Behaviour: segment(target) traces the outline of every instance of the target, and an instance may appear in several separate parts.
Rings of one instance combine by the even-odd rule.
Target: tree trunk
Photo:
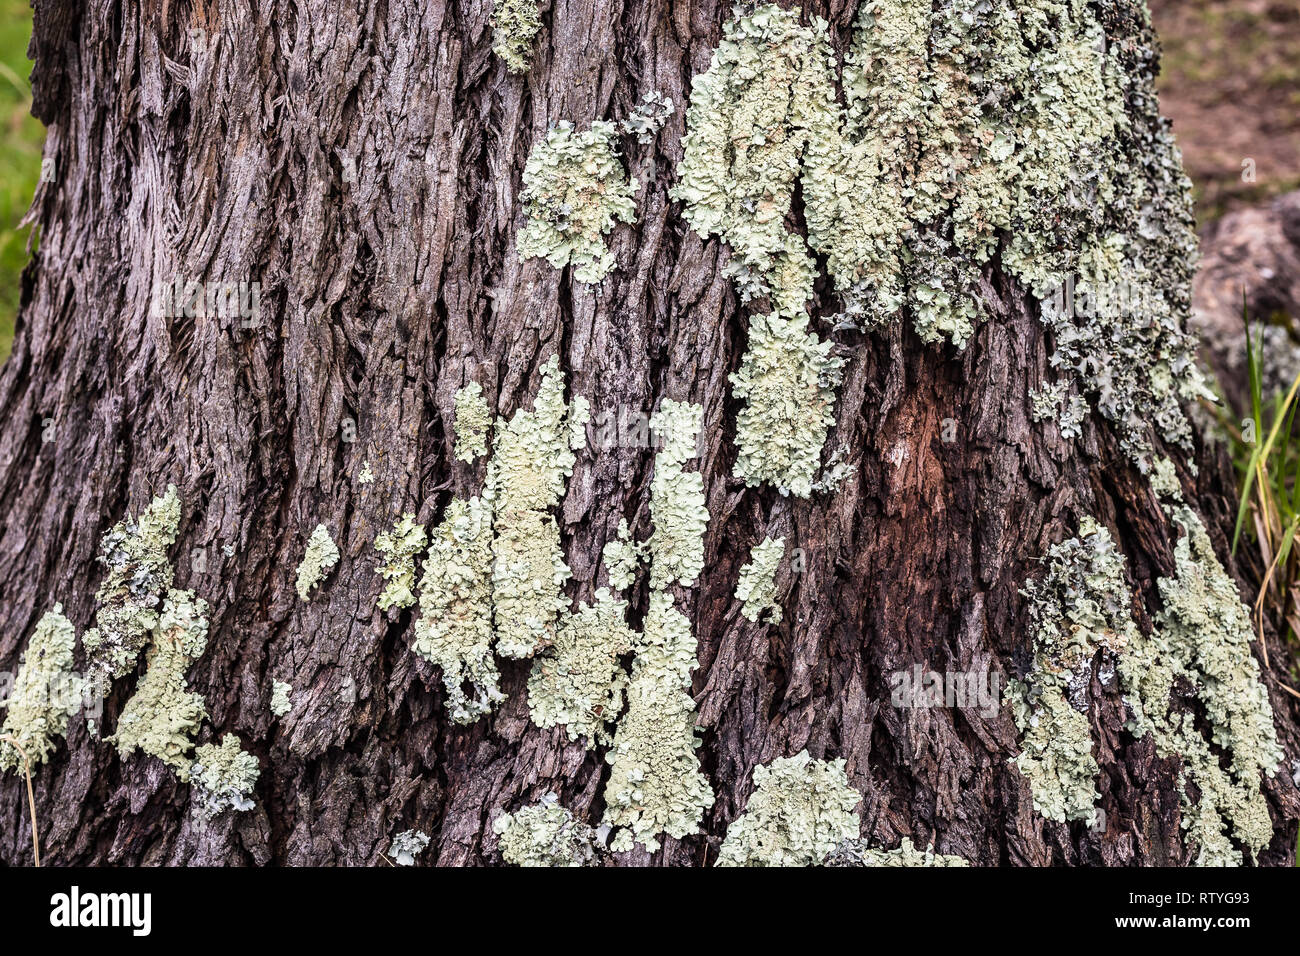
[[[1029,412],[1056,345],[1036,299],[995,255],[978,273],[985,314],[964,349],[920,339],[906,310],[882,326],[831,329],[841,302],[820,260],[812,330],[847,357],[825,455],[844,445],[853,471],[839,487],[802,498],[736,478],[738,401],[727,376],[740,368],[755,303],[740,301],[727,241],[691,230],[676,197],[692,79],[705,72],[731,12],[727,2],[544,2],[529,69],[516,74],[494,53],[491,0],[154,5],[37,0],[33,43],[35,111],[48,127],[47,169],[33,208],[40,244],[25,275],[14,351],[0,378],[0,662],[14,670],[39,618],[59,602],[80,635],[96,621],[102,536],[174,483],[181,505],[174,580],[209,602],[209,644],[187,675],[207,706],[200,744],[233,733],[261,765],[251,810],[200,821],[190,786],[153,756],[121,754],[78,717],[33,780],[44,860],[53,864],[381,864],[396,832],[420,829],[433,839],[420,864],[501,864],[492,820],[552,792],[575,817],[597,826],[606,807],[607,751],[530,721],[527,660],[498,659],[504,702],[468,726],[451,721],[439,671],[410,650],[420,608],[378,610],[375,539],[407,511],[432,528],[453,500],[481,493],[487,459],[456,460],[453,406],[458,388],[477,381],[501,427],[537,393],[546,361],[558,354],[569,396],[586,396],[598,421],[678,400],[703,406],[699,469],[710,515],[699,582],[669,589],[699,642],[693,680],[701,768],[716,797],[695,834],[607,857],[620,864],[707,865],[754,791],[754,768],[806,750],[815,758],[844,758],[867,844],[891,849],[903,838],[977,864],[1183,864],[1199,852],[1183,829],[1178,760],[1126,729],[1127,703],[1096,657],[1086,707],[1098,767],[1100,824],[1045,820],[1013,760],[1023,747],[1011,706],[904,708],[891,703],[893,675],[913,669],[1024,677],[1035,651],[1026,582],[1043,577],[1042,556],[1094,516],[1123,551],[1138,629],[1151,633],[1180,535],[1110,419],[1093,409],[1073,440]],[[637,181],[635,223],[618,223],[606,240],[618,264],[599,284],[518,252],[525,160],[554,124],[626,119],[652,90],[678,106],[657,134],[618,134],[619,160]],[[624,517],[638,540],[650,535],[654,449],[640,442],[582,447],[557,514],[572,600],[589,602],[604,580],[600,556]],[[1300,801],[1290,775],[1298,744],[1296,703],[1283,692],[1288,651],[1271,631],[1265,681],[1285,762],[1263,785],[1274,832],[1258,863],[1291,863]],[[1113,0],[1086,7],[1129,72],[1133,141],[1155,151],[1161,124],[1143,106],[1151,33],[1140,3]],[[1231,572],[1232,475],[1223,460],[1158,441]],[[157,286],[174,280],[259,283],[257,322],[150,308]],[[785,537],[787,555],[775,577],[781,622],[747,620],[734,594],[741,568],[764,537]],[[32,862],[24,782],[0,777],[0,860]],[[328,528],[342,556],[308,601],[297,596],[294,574],[316,525]],[[850,44],[858,3],[804,2],[804,23],[825,17],[838,64]],[[97,726],[111,734],[147,663],[113,683]],[[643,574],[628,595],[637,629],[651,592]],[[292,685],[292,711],[271,713],[273,680]],[[806,233],[797,196],[788,226]],[[1132,177],[1160,175],[1134,158]]]

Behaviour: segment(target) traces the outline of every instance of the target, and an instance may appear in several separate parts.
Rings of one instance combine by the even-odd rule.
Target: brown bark
[[[1096,415],[1076,443],[1030,423],[1028,392],[1042,381],[1049,350],[1032,302],[996,269],[986,279],[995,310],[964,352],[923,345],[903,323],[880,335],[836,334],[850,354],[830,447],[848,443],[859,472],[837,493],[800,502],[733,478],[735,405],[726,380],[744,350],[744,312],[722,270],[725,246],[690,233],[668,195],[685,127],[680,107],[653,144],[621,143],[629,171],[643,182],[636,223],[612,233],[619,266],[599,288],[515,253],[521,169],[530,148],[553,122],[623,116],[652,89],[682,105],[718,38],[729,3],[559,0],[546,7],[533,70],[516,78],[491,54],[490,2],[225,2],[203,6],[40,1],[36,10],[34,93],[58,174],[35,198],[40,247],[25,276],[19,330],[0,380],[0,661],[12,667],[38,617],[58,600],[80,632],[92,622],[102,532],[173,482],[184,501],[175,577],[212,604],[210,648],[189,673],[212,715],[202,740],[234,731],[262,763],[255,810],[196,828],[188,789],[152,758],[122,759],[78,722],[35,782],[48,863],[376,864],[395,832],[416,826],[434,837],[422,864],[497,863],[488,816],[554,790],[580,818],[600,819],[604,756],[528,722],[525,662],[502,662],[505,704],[469,728],[448,722],[436,672],[410,653],[412,613],[379,613],[373,538],[405,510],[436,521],[452,494],[476,493],[484,468],[453,461],[450,419],[454,390],[474,378],[497,413],[508,416],[533,393],[542,361],[558,351],[572,390],[600,410],[651,410],[663,396],[703,403],[708,563],[698,588],[678,594],[699,639],[698,699],[702,766],[719,796],[701,833],[636,861],[704,865],[750,793],[753,766],[798,751],[847,759],[850,782],[863,793],[863,834],[888,847],[904,836],[981,864],[1184,863],[1176,768],[1124,732],[1119,691],[1095,686],[1106,831],[1044,822],[1009,759],[1018,749],[1010,714],[890,708],[888,673],[914,665],[1022,674],[1031,649],[1021,588],[1045,550],[1091,512],[1116,531],[1138,593],[1154,598],[1156,576],[1172,571],[1172,533],[1147,486]],[[560,517],[574,598],[590,598],[601,549],[622,516],[645,535],[651,451],[628,447],[581,452]],[[262,327],[149,315],[151,284],[176,276],[261,283]],[[780,572],[781,625],[750,624],[732,598],[739,567],[764,534],[783,534],[807,555],[805,573]],[[298,601],[292,579],[308,533],[320,521],[331,526],[343,560],[313,602]],[[22,784],[0,779],[0,860],[31,861]],[[1296,792],[1284,774],[1269,785],[1277,833],[1261,862],[1288,863],[1295,843]],[[1222,555],[1231,476],[1208,458],[1193,479]],[[1296,710],[1268,677],[1282,744],[1296,753]],[[271,676],[293,675],[295,710],[278,722],[269,715]],[[856,3],[805,3],[829,21],[842,46]],[[102,721],[110,729],[135,680],[119,680]],[[356,482],[364,460],[378,480]]]

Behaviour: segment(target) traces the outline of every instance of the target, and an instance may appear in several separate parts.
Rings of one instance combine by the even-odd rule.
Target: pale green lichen
[[[607,572],[610,587],[615,591],[625,590],[633,585],[638,566],[649,554],[648,544],[633,541],[626,519],[620,519],[616,538],[606,542],[602,551],[602,560]]]
[[[520,258],[542,257],[557,269],[572,264],[576,280],[585,283],[599,283],[613,267],[615,261],[604,240],[617,221],[635,222],[635,194],[639,183],[628,178],[617,153],[617,130],[613,123],[598,120],[585,132],[576,132],[572,124],[564,121],[551,128],[545,140],[534,147],[524,167],[522,198],[527,222],[517,241]]]
[[[482,388],[477,382],[472,381],[456,391],[454,398],[455,458],[460,461],[470,463],[487,452],[486,440],[492,419]]]
[[[753,770],[755,789],[741,815],[731,822],[717,858],[717,866],[816,866],[842,842],[858,837],[859,820],[853,809],[861,802],[861,794],[849,785],[843,759],[828,761],[812,759],[806,750],[790,758],[778,758]]]
[[[86,631],[82,639],[87,658],[87,674],[106,694],[110,681],[131,671],[158,621],[159,607],[173,580],[173,569],[167,553],[175,540],[180,520],[180,504],[175,485],[169,485],[164,494],[157,496],[136,520],[128,518],[119,522],[102,537],[98,559],[108,571],[96,594],[98,607],[94,628]]]
[[[898,848],[891,850],[870,848],[864,840],[856,839],[847,841],[839,846],[823,862],[823,866],[834,867],[969,867],[969,862],[960,856],[936,854],[931,845],[923,852],[916,849],[910,839],[905,837]]]
[[[605,757],[612,767],[606,786],[604,822],[612,827],[630,828],[612,848],[629,848],[632,839],[652,851],[658,848],[657,836],[665,832],[677,839],[698,831],[705,810],[712,805],[714,796],[707,779],[701,772],[695,751],[700,744],[695,727],[695,704],[689,694],[691,672],[696,666],[696,644],[688,619],[675,607],[669,594],[655,590],[651,595],[644,631],[637,648],[627,692],[628,709],[617,725],[613,745]]]
[[[574,421],[584,422],[589,414],[586,403],[575,400],[571,408],[564,400],[564,377],[556,355],[545,364],[532,412],[519,409],[505,428],[498,428],[485,494],[492,499],[494,525],[492,584],[497,653],[506,658],[526,658],[553,641],[559,616],[569,606],[562,587],[572,574],[563,558],[558,524],[549,510],[558,505],[575,462],[572,446]]]
[[[706,72],[694,78],[679,182],[672,194],[697,232],[726,240],[742,299],[766,299],[769,313],[787,322],[784,340],[807,334],[802,315],[816,269],[803,240],[787,227],[796,189],[801,190],[808,248],[825,256],[827,272],[845,307],[836,327],[879,326],[905,307],[920,338],[964,346],[985,314],[982,272],[1000,251],[999,262],[1041,301],[1043,322],[1055,333],[1051,366],[1069,373],[1078,391],[1036,400],[1036,417],[1047,417],[1051,397],[1063,398],[1062,434],[1077,437],[1091,395],[1132,459],[1145,466],[1153,433],[1189,448],[1190,429],[1179,404],[1206,394],[1187,331],[1195,240],[1189,184],[1153,91],[1157,46],[1144,5],[1125,2],[1123,14],[1104,14],[1083,0],[1025,0],[1016,4],[938,5],[869,0],[861,4],[840,78],[844,106],[837,102],[835,66],[826,22],[769,4],[738,7]],[[749,429],[738,439],[742,452],[764,433]],[[806,423],[798,428],[815,456],[817,436]],[[1141,306],[1125,308],[1119,288],[1130,289]]]
[[[1129,727],[1136,736],[1153,735],[1158,754],[1183,758],[1183,825],[1198,850],[1199,865],[1237,865],[1242,857],[1233,840],[1253,855],[1270,842],[1274,831],[1260,783],[1275,774],[1283,756],[1275,730],[1271,705],[1250,645],[1254,636],[1249,614],[1233,582],[1219,562],[1201,520],[1188,506],[1169,505],[1170,516],[1183,533],[1175,548],[1175,575],[1156,582],[1165,606],[1150,637],[1139,637],[1120,662],[1120,675],[1132,716]],[[1190,686],[1203,706],[1209,726],[1208,741],[1190,714],[1178,709],[1179,686]],[[1166,495],[1172,497],[1168,469],[1162,469]],[[1226,771],[1211,743],[1230,758]],[[1185,781],[1194,783],[1200,798],[1193,802]]]
[[[424,564],[419,597],[420,615],[415,624],[414,652],[440,668],[452,719],[461,724],[471,723],[505,698],[499,689],[499,674],[492,650],[492,524],[490,506],[479,497],[451,500],[442,521],[434,528],[429,552]]]
[[[292,685],[274,679],[272,689],[272,697],[270,707],[272,714],[277,717],[282,717],[288,714],[292,708],[291,694]]]
[[[734,473],[752,487],[768,481],[783,494],[810,497],[828,431],[834,424],[835,390],[841,377],[843,360],[831,355],[832,343],[821,341],[808,331],[805,317],[786,318],[776,313],[751,317],[748,347],[739,370],[730,377],[735,396],[745,403],[738,413],[736,427],[738,454]]]
[[[743,602],[742,613],[746,619],[756,623],[764,613],[768,613],[771,623],[780,623],[782,611],[775,594],[775,573],[784,554],[785,538],[766,538],[752,549],[750,561],[742,566],[735,594],[736,599]]]
[[[1026,587],[1034,646],[1034,660],[1023,681],[1009,680],[1005,695],[1021,737],[1021,753],[1012,761],[1030,782],[1035,809],[1049,820],[1094,820],[1099,768],[1095,759],[1088,715],[1090,686],[1096,656],[1103,654],[1111,661],[1140,636],[1132,619],[1131,596],[1124,578],[1124,558],[1106,528],[1087,516],[1080,521],[1079,535],[1050,548],[1047,575]]]
[[[654,530],[648,543],[653,555],[650,586],[657,590],[675,582],[686,587],[693,586],[703,568],[704,558],[703,536],[709,519],[701,473],[684,471],[682,466],[697,454],[696,446],[703,415],[703,406],[663,399],[658,412],[651,418],[650,428],[662,446],[656,455],[651,488],[650,512]]]
[[[542,729],[563,725],[570,739],[586,738],[588,747],[611,742],[610,728],[622,710],[627,677],[619,658],[632,650],[636,637],[626,622],[627,602],[613,599],[607,590],[599,589],[592,605],[581,605],[576,614],[566,615],[558,630],[555,645],[535,658],[528,684],[528,701],[532,721]]]
[[[541,24],[537,0],[495,0],[492,16],[493,36],[493,51],[506,65],[509,71],[515,73],[526,73],[531,66],[533,55],[532,46]]]
[[[220,746],[208,744],[198,747],[189,772],[198,801],[197,808],[202,817],[211,818],[227,809],[242,811],[252,810],[254,804],[250,798],[260,773],[257,758],[241,749],[239,740],[234,734],[225,734]]]
[[[370,462],[367,460],[362,463],[361,471],[358,476],[358,483],[363,485],[372,484],[375,480],[375,476],[371,468]]]
[[[21,666],[6,700],[0,702],[7,710],[0,737],[11,737],[17,744],[0,739],[0,771],[22,769],[29,760],[32,766],[43,764],[55,747],[56,738],[65,736],[69,720],[81,703],[84,684],[73,671],[75,631],[71,622],[62,614],[62,604],[57,604],[40,618],[28,642]]]
[[[493,822],[493,831],[498,837],[498,848],[504,860],[508,863],[524,867],[576,867],[596,865],[600,862],[600,843],[592,827],[575,819],[569,811],[559,805],[557,795],[549,792],[537,803],[500,816]]]
[[[392,531],[382,533],[376,537],[374,546],[386,559],[376,567],[386,583],[378,599],[377,606],[383,612],[393,607],[405,608],[415,604],[415,558],[426,546],[427,536],[424,526],[416,522],[414,514],[406,513],[396,522]]]
[[[1159,497],[1178,502],[1182,500],[1182,489],[1175,465],[1169,458],[1162,457],[1157,459],[1150,476],[1150,484],[1152,489]]]
[[[649,145],[675,111],[675,105],[672,99],[652,90],[646,93],[638,104],[629,115],[620,125],[620,129],[626,134],[635,136],[641,145]]]
[[[207,603],[192,592],[172,589],[165,600],[148,657],[147,671],[119,716],[115,733],[108,739],[124,758],[138,749],[161,760],[173,769],[182,782],[188,778],[194,739],[206,714],[205,702],[201,695],[187,690],[186,675],[189,667],[206,649],[208,632]]]
[[[311,598],[311,592],[330,572],[339,560],[340,554],[326,526],[322,523],[317,525],[309,538],[303,558],[297,568],[296,589],[301,600],[308,602]]]
[[[401,832],[393,837],[388,854],[398,866],[410,866],[414,864],[415,858],[428,847],[430,840],[429,836],[422,831],[412,829]]]

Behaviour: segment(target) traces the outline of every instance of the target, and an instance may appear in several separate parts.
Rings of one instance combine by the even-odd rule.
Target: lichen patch
[[[470,463],[487,453],[487,437],[492,421],[491,414],[481,386],[472,381],[456,391],[454,398],[454,425],[455,433],[454,456],[459,461]]]
[[[321,523],[316,526],[309,538],[303,558],[297,568],[296,590],[301,600],[310,602],[312,590],[317,587],[339,562],[340,554],[325,524]]]
[[[96,594],[97,610],[94,627],[83,634],[82,642],[86,652],[88,675],[106,694],[110,681],[133,670],[156,624],[163,597],[171,587],[174,571],[167,553],[175,541],[180,519],[180,503],[175,485],[169,485],[164,493],[155,497],[137,519],[126,518],[112,527],[102,538],[98,560],[106,569],[106,575]]]
[[[535,659],[528,683],[528,701],[532,721],[541,728],[564,726],[570,739],[585,738],[589,747],[611,743],[611,727],[623,708],[627,676],[619,658],[632,650],[636,637],[626,622],[627,603],[613,598],[606,589],[596,591],[594,604],[581,604],[577,613],[566,615],[558,630],[555,644]]]
[[[742,613],[747,620],[755,623],[766,613],[772,623],[779,623],[783,612],[776,598],[775,587],[775,573],[784,554],[785,546],[784,538],[766,538],[752,549],[750,561],[742,566],[735,594],[737,600],[743,602]]]
[[[115,744],[121,756],[126,757],[138,749],[159,759],[173,769],[183,782],[188,779],[195,737],[207,712],[203,696],[188,690],[186,676],[189,667],[206,649],[208,636],[207,603],[192,592],[173,589],[168,593],[156,628],[145,674],[119,717],[115,732],[107,741]]]
[[[493,655],[492,602],[492,521],[489,505],[479,497],[452,500],[441,522],[434,528],[420,586],[419,603],[420,615],[415,624],[414,652],[441,669],[447,704],[453,721],[462,724],[472,723],[505,698],[499,689],[499,672]]]
[[[73,670],[75,630],[71,622],[63,615],[60,603],[41,617],[28,641],[21,666],[6,700],[2,702],[6,709],[6,716],[0,734],[17,740],[17,745],[0,739],[0,771],[22,769],[25,764],[24,756],[34,766],[43,764],[56,746],[56,739],[65,735],[70,718],[79,708],[83,693],[83,683]]]
[[[385,559],[376,567],[385,583],[376,605],[382,612],[394,607],[405,608],[415,604],[415,559],[427,544],[427,535],[424,526],[415,521],[415,514],[407,513],[398,520],[391,531],[382,533],[375,538],[374,547]]]
[[[547,793],[538,803],[502,815],[493,822],[493,831],[498,837],[498,849],[507,863],[523,867],[575,867],[595,865],[599,862],[600,844],[592,827],[574,818],[570,811],[559,805],[557,794]]]
[[[605,240],[617,221],[634,222],[637,181],[628,177],[617,153],[617,129],[613,123],[597,120],[586,130],[578,133],[570,122],[562,122],[551,128],[545,140],[535,146],[525,165],[521,197],[527,222],[518,239],[519,258],[541,257],[558,269],[572,264],[576,280],[588,284],[600,282],[616,264]]]
[[[778,758],[753,770],[754,790],[743,813],[731,822],[718,854],[717,866],[816,866],[841,843],[858,837],[860,823],[854,809],[861,801],[861,794],[849,785],[843,759],[828,761],[812,759],[806,750],[791,758]]]

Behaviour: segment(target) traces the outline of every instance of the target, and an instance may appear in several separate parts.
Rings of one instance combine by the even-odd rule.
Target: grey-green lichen
[[[725,239],[742,299],[766,301],[766,341],[801,341],[811,350],[803,315],[817,269],[810,253],[821,254],[843,310],[836,327],[878,326],[905,309],[921,339],[965,345],[985,314],[982,272],[995,256],[1041,303],[1041,319],[1055,334],[1051,364],[1075,383],[1061,410],[1063,435],[1077,435],[1091,397],[1132,459],[1146,465],[1153,433],[1186,447],[1191,432],[1180,405],[1206,393],[1187,331],[1195,240],[1189,185],[1154,93],[1156,42],[1143,5],[1126,17],[1109,16],[1084,0],[1026,0],[1013,4],[924,5],[896,0],[866,0],[859,12],[836,92],[836,70],[826,22],[769,4],[738,6],[706,73],[694,77],[684,154],[674,195],[695,231]],[[815,456],[823,396],[788,429]],[[802,193],[807,242],[786,226],[796,188]],[[832,374],[810,375],[792,359],[785,380],[834,384]],[[765,433],[749,426],[737,439],[743,453]],[[789,462],[772,458],[774,472],[787,468],[785,487],[793,488]],[[1041,395],[1035,413],[1045,418],[1052,396]],[[769,481],[762,469],[737,472]]]
[[[750,320],[748,347],[739,370],[730,377],[734,395],[745,403],[737,414],[736,434],[739,451],[735,469],[737,476],[753,487],[767,481],[783,493],[805,498],[811,495],[823,447],[834,418],[835,390],[841,378],[843,360],[831,355],[832,342],[820,340],[808,330],[806,317],[799,315],[790,318],[774,313],[754,315]]]
[[[1249,613],[1233,582],[1219,562],[1201,520],[1190,508],[1174,502],[1166,508],[1182,535],[1175,548],[1175,575],[1156,582],[1164,604],[1151,637],[1140,636],[1120,660],[1120,677],[1132,716],[1128,726],[1137,737],[1152,733],[1159,755],[1181,757],[1183,764],[1183,827],[1199,850],[1196,862],[1201,865],[1238,865],[1242,860],[1237,844],[1253,855],[1270,842],[1274,830],[1260,782],[1274,775],[1283,758],[1274,726],[1272,710],[1258,665],[1249,648],[1254,636]],[[1179,707],[1180,686],[1190,686],[1203,706],[1209,727],[1208,740],[1190,714]],[[1174,499],[1166,469],[1162,479],[1166,498]],[[1186,782],[1194,783],[1200,799],[1193,801]],[[1227,768],[1221,765],[1220,751],[1228,756]]]
[[[731,822],[717,858],[717,866],[812,866],[818,864],[839,845],[858,836],[859,820],[853,809],[861,802],[861,794],[849,785],[843,759],[828,761],[812,759],[806,750],[791,758],[778,758],[753,770],[755,789],[741,815]]]
[[[202,817],[211,818],[227,809],[246,811],[252,809],[254,803],[250,798],[260,773],[258,762],[254,756],[242,750],[238,738],[232,734],[225,734],[220,746],[209,744],[198,747],[189,773],[198,801],[197,807]]]
[[[424,564],[419,597],[420,615],[415,624],[414,652],[442,669],[442,681],[453,721],[463,724],[471,723],[505,698],[499,689],[499,674],[492,650],[492,522],[490,506],[480,498],[452,499],[441,522],[433,530],[429,552]]]
[[[653,555],[650,586],[657,590],[675,582],[686,587],[693,586],[703,568],[704,558],[703,536],[709,519],[701,473],[684,471],[683,465],[697,454],[696,448],[703,415],[703,406],[664,399],[650,422],[651,431],[662,445],[656,456],[651,488],[650,511],[654,529],[648,545]]]
[[[494,527],[492,585],[497,653],[506,658],[526,658],[554,641],[559,615],[569,606],[562,587],[571,576],[561,548],[559,526],[550,510],[558,505],[575,462],[572,446],[575,422],[585,423],[590,414],[585,402],[564,403],[564,375],[555,355],[545,364],[532,412],[519,408],[505,428],[498,428],[485,493],[492,499]]]
[[[515,73],[526,73],[531,65],[533,55],[532,46],[541,23],[537,0],[496,0],[492,14],[493,38],[493,51],[506,65],[509,71]]]
[[[454,422],[455,436],[454,455],[457,460],[470,463],[487,452],[486,440],[492,419],[482,388],[477,382],[472,381],[456,391],[454,398]]]
[[[430,840],[429,836],[422,831],[411,829],[395,835],[391,843],[388,854],[398,866],[410,866],[414,864],[415,858],[428,847]]]
[[[688,619],[675,607],[669,594],[655,590],[651,595],[643,633],[637,647],[627,693],[628,706],[615,731],[614,742],[606,757],[612,768],[606,785],[604,822],[612,827],[628,827],[610,847],[617,850],[630,849],[634,840],[653,852],[659,846],[657,836],[665,832],[677,839],[698,831],[705,810],[713,804],[714,795],[706,777],[702,774],[695,751],[700,745],[695,726],[695,704],[689,693],[691,671],[697,666],[696,642]]]
[[[138,749],[161,760],[173,769],[183,782],[189,778],[194,739],[206,714],[205,702],[201,695],[187,690],[186,675],[189,667],[206,649],[208,633],[207,603],[190,591],[171,589],[164,602],[148,657],[147,671],[119,716],[115,733],[108,739],[124,758]]]
[[[634,222],[637,181],[628,177],[617,153],[617,129],[613,123],[597,120],[587,131],[577,132],[571,123],[562,122],[551,128],[545,140],[534,147],[524,167],[522,197],[527,222],[517,241],[520,258],[542,257],[557,269],[573,264],[575,278],[582,283],[598,283],[614,266],[614,257],[606,245],[605,237],[614,227],[616,221]]]
[[[916,849],[910,839],[905,837],[898,848],[890,850],[869,847],[864,839],[849,840],[841,844],[824,860],[822,865],[830,867],[968,867],[970,862],[959,856],[936,854],[931,845],[923,852]]]
[[[292,708],[291,694],[292,685],[274,679],[272,689],[272,697],[270,707],[272,714],[277,717],[282,717],[288,714]]]
[[[750,561],[742,566],[735,594],[736,599],[743,602],[742,613],[746,619],[756,623],[764,613],[768,613],[771,623],[779,623],[783,612],[776,599],[775,586],[775,573],[784,553],[785,543],[784,538],[766,538],[752,549]]]
[[[376,537],[374,546],[385,558],[376,568],[385,581],[385,586],[378,599],[377,606],[383,612],[393,607],[404,608],[415,604],[415,559],[427,544],[427,536],[424,526],[416,522],[414,514],[406,513],[396,522],[392,531],[382,533]]]
[[[311,592],[329,573],[338,562],[340,554],[326,526],[322,523],[316,526],[309,538],[303,558],[297,568],[296,589],[302,601],[310,601]]]
[[[108,683],[132,670],[158,620],[159,607],[173,580],[173,569],[167,552],[175,540],[180,518],[180,503],[175,486],[169,485],[163,494],[155,497],[137,519],[127,518],[113,526],[102,538],[98,560],[106,567],[106,575],[96,594],[98,606],[94,627],[83,634],[82,643],[86,652],[88,676],[106,693]]]
[[[595,865],[600,861],[600,843],[594,829],[587,824],[575,819],[567,809],[559,805],[557,794],[548,793],[537,803],[502,815],[493,822],[493,831],[498,837],[498,848],[506,862],[523,867],[577,867]]]
[[[0,771],[23,768],[27,760],[33,765],[43,764],[54,748],[56,738],[65,736],[70,717],[79,707],[82,695],[82,682],[73,671],[75,632],[73,624],[62,614],[62,604],[57,604],[40,618],[27,644],[22,663],[7,699],[1,702],[7,710],[0,737],[8,736],[17,741],[17,746],[8,741],[0,740]]]
[[[557,633],[555,644],[535,658],[528,684],[528,701],[532,721],[539,727],[565,726],[570,739],[586,738],[589,747],[611,742],[612,734],[610,728],[622,710],[627,677],[619,658],[632,650],[636,637],[626,622],[627,602],[613,599],[606,589],[598,589],[593,605],[580,605],[578,613],[565,615]]]
[[[358,483],[364,485],[372,484],[375,480],[375,476],[373,472],[369,460],[364,460],[358,476]]]
[[[1086,718],[1093,659],[1100,654],[1105,671],[1113,660],[1130,714],[1126,728],[1137,737],[1152,736],[1159,757],[1179,759],[1183,825],[1199,865],[1238,865],[1244,848],[1252,856],[1272,840],[1273,828],[1261,782],[1276,773],[1282,758],[1267,692],[1250,646],[1254,638],[1249,612],[1219,561],[1200,518],[1183,501],[1173,462],[1158,458],[1152,470],[1151,483],[1173,525],[1182,532],[1174,553],[1175,574],[1156,581],[1163,605],[1150,634],[1143,634],[1131,616],[1132,597],[1123,577],[1123,558],[1105,529],[1087,517],[1080,523],[1080,535],[1050,549],[1048,575],[1027,587],[1035,641],[1035,660],[1024,682],[1010,681],[1007,696],[1024,739],[1016,763],[1031,781],[1036,809],[1053,820],[1090,819],[1096,796],[1096,767]],[[1203,708],[1208,734],[1201,729],[1196,707]]]
[[[602,551],[602,560],[607,572],[610,587],[615,591],[625,590],[633,585],[638,566],[649,554],[647,543],[633,541],[626,519],[620,519],[616,538],[606,542]]]
[[[1112,660],[1140,636],[1132,619],[1131,596],[1124,578],[1124,558],[1107,529],[1087,516],[1080,521],[1079,535],[1050,548],[1045,577],[1026,586],[1034,645],[1034,660],[1023,681],[1009,680],[1005,695],[1021,737],[1021,753],[1012,761],[1030,782],[1035,809],[1049,820],[1094,820],[1099,768],[1092,752],[1093,744],[1088,715],[1090,686],[1096,655],[1103,654]]]

